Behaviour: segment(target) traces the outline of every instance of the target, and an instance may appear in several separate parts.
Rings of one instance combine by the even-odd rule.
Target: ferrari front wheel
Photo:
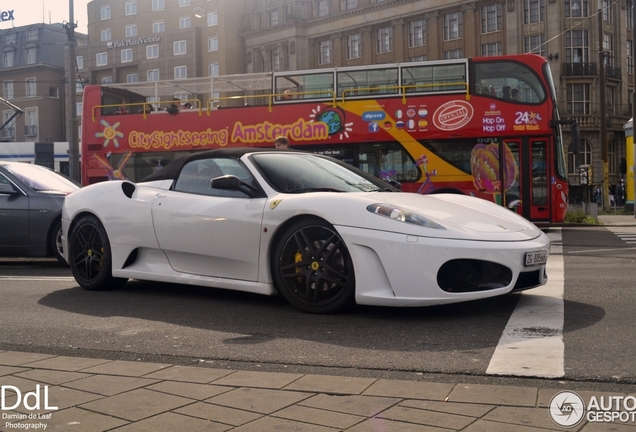
[[[336,313],[349,307],[355,302],[355,281],[353,263],[345,243],[333,227],[322,220],[313,218],[296,222],[285,231],[277,245],[274,255],[273,266],[274,280],[279,291],[290,304],[306,312],[313,313]]]
[[[104,290],[116,288],[124,284],[128,279],[116,278],[112,277],[112,259],[110,245],[105,229],[97,218],[93,216],[85,216],[77,221],[70,233],[68,243],[69,250],[68,255],[70,268],[74,277],[80,286],[87,290]]]

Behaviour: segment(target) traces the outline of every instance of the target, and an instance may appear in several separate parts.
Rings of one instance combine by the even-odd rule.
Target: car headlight
[[[431,220],[423,216],[406,209],[393,205],[379,203],[368,205],[367,210],[372,213],[398,221],[412,224],[429,228],[445,230],[446,228]]]

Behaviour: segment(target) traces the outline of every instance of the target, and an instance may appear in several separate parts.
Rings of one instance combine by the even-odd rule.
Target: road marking
[[[72,277],[63,277],[43,276],[39,277],[35,276],[21,277],[23,276],[0,276],[0,280],[17,281],[72,281],[76,280]]]
[[[564,306],[563,298],[564,290],[564,269],[563,254],[551,254],[546,267],[548,278],[546,285],[523,292],[503,332],[486,372],[487,374],[496,375],[530,376],[552,378],[564,377],[564,344],[563,340]],[[561,230],[551,230],[549,236],[556,244],[561,242]]]

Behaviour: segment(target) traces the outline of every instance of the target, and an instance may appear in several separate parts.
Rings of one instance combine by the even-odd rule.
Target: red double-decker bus
[[[273,147],[276,136],[287,135],[293,148],[333,156],[390,182],[399,182],[403,191],[421,193],[462,193],[488,199],[508,207],[534,222],[558,222],[563,220],[567,209],[568,195],[564,147],[551,72],[546,59],[535,55],[505,56],[240,75],[85,87],[83,98],[81,145],[82,181],[84,185],[114,178],[126,178],[136,182],[186,153],[204,149],[239,146]],[[181,102],[180,110],[166,110],[176,97]]]

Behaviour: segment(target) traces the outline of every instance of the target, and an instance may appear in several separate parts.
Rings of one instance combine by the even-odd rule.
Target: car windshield
[[[310,154],[298,154],[282,153],[269,153],[255,154],[250,157],[271,186],[280,192],[291,193],[318,192],[322,191],[337,192],[367,192],[385,190],[395,190],[380,180],[374,178],[360,170],[331,158]]]
[[[64,193],[69,193],[76,190],[80,187],[70,180],[55,172],[47,168],[38,165],[34,165],[26,163],[15,163],[7,166],[8,170],[26,184],[36,191],[58,191]]]

